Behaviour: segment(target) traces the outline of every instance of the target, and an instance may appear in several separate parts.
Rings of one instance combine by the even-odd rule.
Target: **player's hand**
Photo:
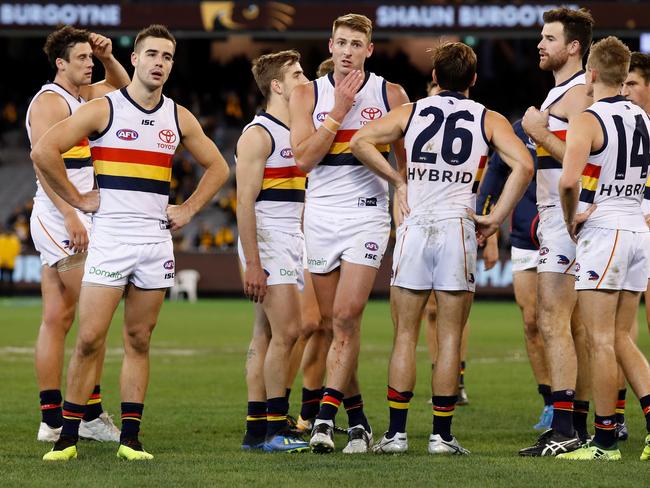
[[[487,238],[494,234],[499,228],[499,223],[495,220],[491,214],[485,215],[478,215],[470,209],[468,212],[468,216],[474,221],[476,229],[476,233],[479,244],[483,244]]]
[[[343,80],[336,84],[334,94],[335,101],[334,106],[330,114],[337,122],[341,123],[346,114],[349,112],[353,105],[356,94],[364,82],[364,73],[359,70],[352,70]]]
[[[522,120],[522,127],[527,134],[535,141],[540,140],[539,135],[540,131],[548,128],[549,112],[547,111],[542,112],[535,107],[531,106],[526,111]]]
[[[410,208],[408,204],[407,187],[407,183],[403,183],[396,187],[395,186],[394,203],[396,207],[396,211],[394,212],[394,216],[396,220],[395,224],[397,228],[402,224],[404,220],[410,213]]]
[[[76,211],[70,210],[64,217],[64,225],[68,234],[70,243],[69,244],[69,248],[75,253],[81,253],[86,251],[88,247],[88,242],[89,242],[87,230],[79,218]]]
[[[112,54],[112,42],[110,38],[101,35],[96,33],[91,33],[89,37],[89,42],[91,46],[92,50],[94,56],[101,61],[108,59]]]
[[[183,205],[168,205],[166,211],[167,217],[169,222],[170,230],[175,231],[180,229],[186,225],[192,219],[192,215],[187,206]]]
[[[79,204],[75,206],[80,210],[85,213],[92,213],[97,211],[99,207],[100,199],[99,194],[99,190],[96,189],[80,195]]]
[[[570,236],[574,242],[577,242],[577,236],[581,229],[584,223],[595,210],[597,206],[596,204],[592,204],[585,212],[579,213],[575,215],[573,222],[566,222],[567,230]]]
[[[248,299],[256,303],[262,303],[267,291],[267,276],[260,264],[247,265],[244,275],[244,292]]]
[[[485,247],[483,251],[484,270],[487,271],[491,269],[495,266],[499,259],[499,255],[498,240],[497,234],[495,233],[487,239]]]

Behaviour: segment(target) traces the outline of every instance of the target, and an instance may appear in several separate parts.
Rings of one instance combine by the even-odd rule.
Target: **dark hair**
[[[582,8],[578,10],[575,10],[565,7],[555,9],[546,11],[543,15],[543,20],[545,24],[556,22],[562,23],[566,44],[577,40],[580,45],[580,52],[583,57],[589,48],[592,41],[592,34],[593,26],[595,22],[590,12],[586,9]]]
[[[287,67],[300,61],[300,54],[294,50],[285,50],[280,52],[262,55],[253,61],[252,70],[253,75],[256,82],[265,99],[269,100],[270,91],[270,87],[272,80],[276,79],[281,81],[284,76],[284,72]]]
[[[149,37],[160,38],[166,39],[172,42],[175,48],[176,44],[176,39],[171,33],[166,26],[159,24],[153,24],[138,32],[134,44],[134,51],[137,51],[140,43],[145,39]]]
[[[650,55],[644,53],[638,52],[633,52],[631,55],[631,59],[630,63],[629,72],[636,71],[643,79],[646,84],[650,83]]]
[[[473,50],[467,45],[461,42],[445,42],[434,49],[432,57],[436,80],[438,85],[444,90],[449,90],[459,92],[463,92],[469,88],[475,76],[477,67],[477,57]]]
[[[89,42],[89,37],[90,33],[86,30],[76,28],[65,24],[49,34],[44,45],[43,50],[46,54],[49,62],[52,67],[56,70],[56,60],[59,58],[69,61],[69,57],[70,49],[75,45],[79,43],[85,43]]]
[[[614,36],[610,36],[597,42],[591,47],[589,57],[587,63],[589,67],[597,71],[599,80],[604,84],[608,86],[617,87],[621,85],[627,77],[631,54],[629,49],[624,43]]]

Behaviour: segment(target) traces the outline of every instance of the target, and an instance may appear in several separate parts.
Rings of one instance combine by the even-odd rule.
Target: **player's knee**
[[[359,320],[363,311],[364,304],[348,303],[335,308],[333,315],[333,325],[336,327],[350,327],[355,325]]]
[[[435,306],[427,304],[425,308],[425,318],[429,324],[430,323],[435,322],[437,319],[437,306]]]
[[[75,306],[72,307],[56,308],[51,308],[45,311],[43,315],[43,321],[42,326],[50,329],[67,333],[71,327],[75,316]]]
[[[306,338],[308,338],[313,334],[320,329],[322,323],[319,316],[319,318],[312,317],[308,317],[303,319],[301,326],[301,335]]]
[[[525,308],[523,311],[524,331],[527,338],[531,339],[539,335],[539,329],[537,323],[537,319],[535,311],[531,311]]]
[[[152,327],[140,327],[136,328],[130,328],[125,335],[125,342],[127,345],[127,351],[139,354],[147,354],[149,351],[151,334],[153,329]]]
[[[90,357],[96,355],[101,349],[105,341],[105,337],[96,333],[85,331],[87,332],[80,332],[77,339],[76,348],[76,354],[82,357]]]

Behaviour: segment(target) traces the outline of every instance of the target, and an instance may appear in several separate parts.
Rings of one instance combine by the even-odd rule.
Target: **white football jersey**
[[[405,131],[405,146],[407,158],[407,183],[408,201],[411,212],[407,220],[412,221],[457,217],[467,217],[467,210],[475,208],[476,194],[487,160],[489,147],[484,128],[486,107],[455,92],[445,91],[436,95],[422,99],[413,104],[413,109]]]
[[[88,140],[89,139],[85,138],[62,155],[66,169],[67,177],[80,193],[85,193],[92,190],[94,184],[93,167]],[[69,108],[71,116],[85,101],[82,97],[76,98],[60,85],[56,83],[47,83],[35,94],[31,101],[27,110],[26,119],[26,128],[30,144],[32,138],[30,121],[31,108],[37,98],[44,92],[54,92],[61,96],[66,102]],[[43,189],[37,177],[37,189],[34,198],[35,206],[42,206],[48,211],[58,211],[56,207],[52,202]]]
[[[559,181],[562,171],[562,162],[554,159],[546,149],[541,146],[537,146],[537,172],[536,176],[537,184],[537,203],[538,207],[555,206],[560,206],[560,201],[558,189]],[[556,103],[572,88],[578,85],[583,85],[586,83],[584,71],[580,71],[569,79],[551,89],[545,100],[539,110],[544,111],[548,110]],[[555,136],[564,141],[566,140],[566,131],[568,128],[568,120],[550,114],[549,120],[548,130],[552,132]]]
[[[272,141],[272,150],[266,162],[261,190],[257,198],[255,205],[256,224],[258,229],[274,229],[293,234],[301,233],[301,222],[305,196],[306,174],[296,166],[290,142],[290,130],[285,124],[265,111],[261,111],[248,125],[244,127],[243,132],[254,126],[259,126],[267,131]]]
[[[366,79],[356,95],[353,107],[343,119],[328,153],[309,174],[307,190],[307,206],[336,207],[347,216],[356,215],[363,211],[379,211],[386,212],[388,208],[388,186],[386,182],[362,164],[351,152],[349,143],[354,134],[364,125],[385,115],[389,109],[386,90],[386,81],[373,73],[366,72]],[[333,75],[330,73],[313,81],[315,94],[315,104],[312,118],[314,127],[318,129],[334,105],[334,95],[335,87]],[[377,148],[388,158],[390,145],[382,145]]]
[[[579,211],[584,211],[593,203],[597,207],[586,222],[584,227],[594,227],[642,232],[648,231],[641,209],[650,161],[650,120],[643,110],[622,96],[615,96],[597,101],[586,110],[598,119],[604,134],[604,143],[602,148],[590,154],[587,164],[583,172]]]
[[[128,94],[126,88],[106,94],[111,110],[109,125],[98,135],[90,138],[90,144],[100,196],[100,206],[93,219],[93,231],[101,231],[115,236],[116,240],[128,243],[149,243],[160,242],[170,239],[166,210],[168,204],[172,169],[172,159],[182,136],[178,121],[176,103],[163,95],[159,103],[153,110],[147,110],[138,105]]]

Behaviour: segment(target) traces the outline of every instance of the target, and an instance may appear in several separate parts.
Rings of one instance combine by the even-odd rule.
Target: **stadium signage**
[[[409,5],[381,5],[376,9],[376,28],[414,28],[444,27],[453,28],[458,27],[467,29],[492,27],[527,28],[543,25],[543,13],[547,10],[557,7],[561,5],[542,5],[525,4],[521,5],[479,5],[443,6]],[[577,4],[567,6],[573,8],[578,8]]]
[[[119,26],[121,22],[121,6],[117,4],[77,4],[67,3],[63,4],[15,3],[1,3],[0,8],[0,24],[7,26],[35,26],[65,24],[69,24],[81,26]]]

